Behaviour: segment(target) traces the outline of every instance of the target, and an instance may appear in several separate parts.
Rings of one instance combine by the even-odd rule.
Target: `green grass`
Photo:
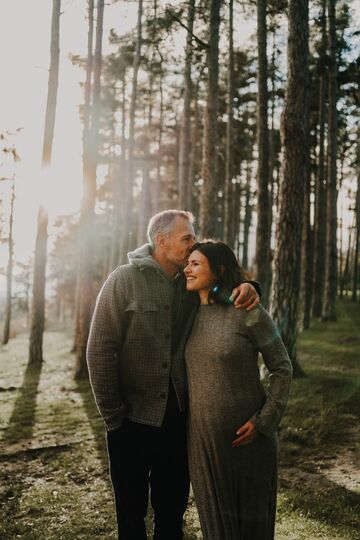
[[[0,350],[0,538],[6,540],[19,538],[33,540],[69,540],[116,539],[116,528],[111,486],[109,480],[104,431],[87,384],[78,384],[72,379],[74,359],[69,353],[71,342],[70,336],[63,332],[47,332],[45,339],[45,361],[41,370],[27,369],[27,334],[20,335]],[[290,400],[280,431],[280,480],[276,535],[276,540],[360,540],[360,520],[360,448],[359,439],[360,385],[359,365],[360,355],[360,306],[347,301],[338,305],[338,323],[313,322],[311,329],[301,335],[298,344],[299,358],[307,377],[294,381]],[[186,540],[201,538],[196,510],[192,499],[187,514]],[[354,480],[354,473],[359,479],[359,485]]]
[[[50,332],[45,335],[45,360],[41,370],[26,368],[27,350],[27,336],[22,334],[1,349],[0,378],[0,428],[2,433],[0,451],[0,539],[5,540],[20,538],[26,540],[72,540],[113,539],[117,538],[112,491],[109,479],[104,428],[95,406],[88,382],[78,384],[73,379],[74,357],[69,354],[71,339],[63,333]],[[187,531],[186,540],[195,540],[200,529],[192,500],[187,515]],[[151,518],[149,513],[149,530]]]
[[[338,321],[329,323],[313,321],[310,329],[301,334],[298,343],[299,359],[307,377],[294,380],[290,399],[280,431],[281,452],[280,489],[278,520],[278,538],[310,539],[315,538],[360,540],[360,436],[359,424],[360,402],[360,306],[347,301],[337,303]]]

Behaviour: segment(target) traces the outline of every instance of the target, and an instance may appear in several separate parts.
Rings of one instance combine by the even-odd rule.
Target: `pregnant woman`
[[[277,440],[276,431],[284,411],[288,397],[292,370],[288,355],[274,323],[265,309],[259,306],[250,312],[234,309],[229,298],[229,292],[241,279],[241,271],[233,251],[223,242],[208,241],[194,244],[185,272],[188,290],[199,292],[200,304],[185,353],[189,390],[188,444],[190,473],[204,540],[272,540],[274,535],[277,483]],[[260,379],[257,361],[259,350],[269,373],[269,385],[265,391]]]

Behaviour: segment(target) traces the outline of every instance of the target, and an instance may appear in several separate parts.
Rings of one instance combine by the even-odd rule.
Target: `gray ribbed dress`
[[[200,306],[185,352],[189,391],[189,403],[188,442],[190,475],[200,519],[204,540],[271,540],[274,536],[277,470],[277,445],[276,430],[281,418],[288,398],[291,376],[291,364],[281,339],[268,313],[260,305],[254,311],[237,310],[232,306],[213,304]],[[249,419],[259,431],[258,439],[248,445],[232,448],[231,443],[236,437],[236,431]],[[259,350],[270,373],[269,386],[266,391],[260,381],[257,359]]]

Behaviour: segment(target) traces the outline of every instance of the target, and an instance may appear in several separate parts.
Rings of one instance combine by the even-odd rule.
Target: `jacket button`
[[[165,310],[169,310],[170,308],[170,306],[168,305],[166,305],[164,306]]]
[[[166,398],[166,393],[164,392],[163,391],[160,395],[161,398],[164,399]]]
[[[165,334],[165,339],[169,339],[170,338],[170,334],[166,333],[168,334]]]
[[[163,362],[162,366],[163,368],[167,368],[168,366],[169,365],[165,362]]]

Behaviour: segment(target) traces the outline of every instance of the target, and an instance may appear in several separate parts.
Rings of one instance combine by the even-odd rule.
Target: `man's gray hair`
[[[174,209],[170,209],[158,213],[151,217],[147,229],[147,233],[148,241],[154,249],[156,241],[156,237],[160,234],[169,234],[174,220],[178,216],[186,219],[192,224],[194,221],[194,217],[192,213],[188,211]]]

